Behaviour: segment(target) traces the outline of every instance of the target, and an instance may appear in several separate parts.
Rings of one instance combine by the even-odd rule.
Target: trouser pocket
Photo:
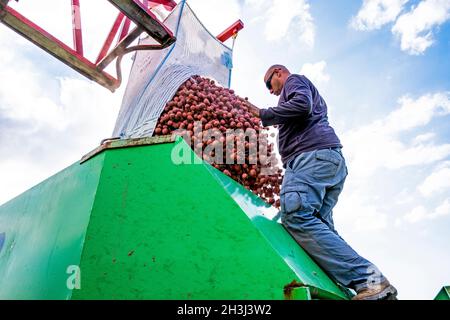
[[[314,172],[314,177],[318,179],[325,179],[334,177],[336,175],[342,160],[340,154],[330,149],[324,149],[320,150],[317,150],[315,156],[315,160],[313,172]]]
[[[301,185],[286,187],[281,191],[280,196],[280,200],[281,210],[282,214],[287,214],[305,209],[307,198],[308,185]]]

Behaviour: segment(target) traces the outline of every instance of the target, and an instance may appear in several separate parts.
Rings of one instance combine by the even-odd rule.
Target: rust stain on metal
[[[285,299],[288,300],[292,300],[292,293],[293,289],[300,287],[304,287],[305,285],[295,280],[292,281],[292,282],[284,286],[284,291],[283,289]]]
[[[171,143],[175,142],[176,137],[171,135],[162,136],[139,138],[125,139],[111,138],[102,140],[101,145],[96,148],[85,155],[81,158],[80,163],[81,164],[99,154],[105,150],[110,149],[126,148],[158,144]]]

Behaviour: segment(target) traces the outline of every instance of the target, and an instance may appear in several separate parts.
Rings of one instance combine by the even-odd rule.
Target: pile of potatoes
[[[280,207],[279,196],[282,179],[282,171],[278,166],[273,144],[269,142],[267,129],[261,127],[260,119],[249,112],[249,105],[248,98],[244,99],[236,95],[233,90],[217,86],[213,80],[198,76],[193,76],[180,86],[173,98],[166,105],[159,119],[154,131],[154,136],[170,135],[176,132],[184,132],[183,136],[188,137],[192,148],[198,156],[260,197],[266,202],[278,208]],[[221,144],[223,156],[219,157],[215,154],[217,144]],[[204,132],[209,131],[221,135],[208,138]],[[200,137],[198,129],[200,127],[203,132]],[[204,152],[208,150],[214,150],[211,152]],[[223,158],[218,163],[218,158]]]

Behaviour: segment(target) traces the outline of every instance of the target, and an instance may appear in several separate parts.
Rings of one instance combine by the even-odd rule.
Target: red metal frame
[[[151,1],[145,0],[144,1],[144,5],[149,2],[150,2],[150,8],[155,6],[159,4],[162,4],[165,8],[166,10],[170,11],[174,9],[177,4],[175,1],[154,0],[149,0]]]
[[[123,55],[135,50],[156,50],[165,48],[174,43],[176,39],[172,33],[150,10],[157,5],[162,5],[169,11],[173,10],[177,4],[174,0],[107,0],[112,4],[117,7],[120,11],[94,63],[90,61],[84,56],[80,6],[80,0],[71,0],[73,40],[73,48],[71,48],[12,8],[8,6],[9,0],[0,0],[0,21],[75,70],[92,80],[113,91],[120,86],[121,80],[120,62]],[[157,41],[160,45],[137,46],[129,47],[139,36],[142,32],[146,32]],[[239,20],[218,36],[219,41],[224,42],[243,28],[243,23]],[[103,70],[116,58],[117,79]],[[110,50],[112,43],[117,34],[121,27],[116,46]],[[131,21],[137,26],[130,31]]]
[[[156,1],[146,1],[142,3],[137,0],[108,0],[121,11],[113,25],[94,64],[84,56],[80,6],[80,0],[71,0],[73,41],[73,49],[7,5],[10,0],[0,0],[0,21],[61,61],[88,78],[113,91],[120,86],[121,76],[119,63],[122,55],[131,51],[128,47],[142,32],[146,32],[161,44],[160,45],[145,47],[140,46],[135,50],[155,50],[164,48],[174,43],[176,39],[170,30],[163,25],[148,8]],[[117,79],[103,70],[117,57]],[[110,51],[111,45],[121,24],[122,26],[117,45]],[[176,3],[172,1],[157,1],[157,3],[173,9]],[[130,31],[131,22],[135,23],[138,27]]]
[[[141,1],[137,0],[107,0],[112,4],[129,18],[140,28],[146,32],[162,45],[166,44],[166,43],[171,41],[175,38],[172,33],[165,25],[158,21],[157,17],[150,11],[144,5]]]
[[[244,25],[242,21],[240,20],[238,20],[220,34],[217,37],[218,40],[222,42],[224,42],[230,38],[231,37],[237,35],[238,32],[243,29]]]
[[[123,13],[119,13],[112,27],[98,56],[96,60],[96,64],[97,64],[105,57],[108,52],[120,26],[125,16]]]
[[[94,64],[74,50],[26,18],[10,7],[6,7],[1,14],[4,23],[8,25],[17,26],[17,29],[12,28],[17,32],[43,49],[60,60],[61,60],[80,73],[108,88],[117,86],[116,79],[107,73],[97,69],[95,64]]]
[[[79,0],[72,0],[72,24],[74,43],[74,47],[78,54],[83,55],[83,50],[82,29],[81,22],[80,5]]]
[[[122,25],[121,32],[120,30],[119,42],[123,40],[128,34],[131,23],[131,20],[127,18],[126,18],[125,22]]]

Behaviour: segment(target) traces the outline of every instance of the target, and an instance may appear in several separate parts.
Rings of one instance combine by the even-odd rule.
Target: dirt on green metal
[[[284,296],[286,300],[292,300],[292,293],[295,288],[304,287],[305,285],[301,283],[296,280],[293,280],[292,282],[284,286],[283,293],[284,291]]]

